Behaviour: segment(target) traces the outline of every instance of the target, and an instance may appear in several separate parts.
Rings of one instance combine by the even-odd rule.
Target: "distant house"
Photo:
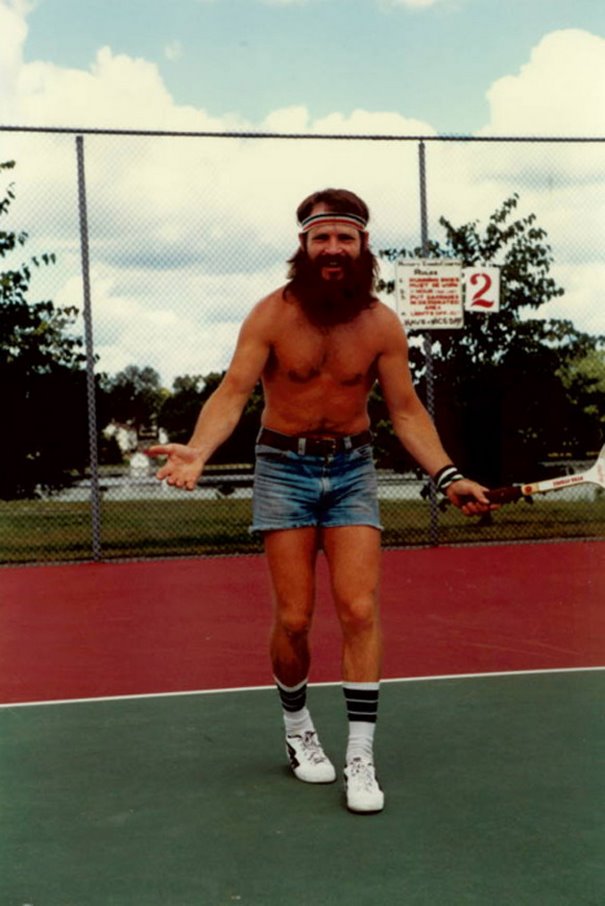
[[[143,428],[138,433],[136,428],[132,424],[126,423],[122,423],[112,420],[103,430],[103,434],[106,439],[114,438],[124,456],[135,453],[142,447],[146,447],[152,443],[164,443],[168,442],[168,436],[163,427],[153,431]]]
[[[113,419],[103,430],[103,436],[107,439],[114,438],[118,445],[123,455],[136,451],[138,447],[138,436],[136,431],[132,425],[117,422]]]
[[[137,479],[142,479],[147,477],[152,471],[150,458],[142,452],[134,452],[130,458],[129,467],[130,477]]]

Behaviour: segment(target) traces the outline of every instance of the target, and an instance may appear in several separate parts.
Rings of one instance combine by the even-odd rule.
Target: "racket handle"
[[[486,492],[486,497],[493,503],[503,504],[518,501],[523,495],[521,486],[517,485],[515,486],[509,486],[491,489]]]

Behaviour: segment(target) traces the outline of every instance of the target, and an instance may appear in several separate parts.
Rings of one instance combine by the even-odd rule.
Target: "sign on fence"
[[[396,304],[397,310],[407,329],[457,329],[463,327],[462,276],[461,262],[457,260],[448,260],[430,261],[426,259],[410,259],[396,262]]]
[[[489,313],[499,311],[500,297],[500,268],[493,266],[479,266],[463,268],[461,262],[455,259],[434,261],[426,259],[409,259],[395,263],[396,276],[395,283],[396,308],[407,330],[461,329],[464,325],[464,310],[479,313]]]
[[[481,313],[488,313],[500,311],[500,268],[495,266],[478,266],[473,268],[464,268],[463,273],[465,304],[465,310]]]

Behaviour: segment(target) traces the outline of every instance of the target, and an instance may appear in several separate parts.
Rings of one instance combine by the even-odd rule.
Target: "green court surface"
[[[0,709],[2,837],[0,903],[4,906],[326,906],[476,906],[601,906],[605,901],[604,671],[588,670],[385,682],[382,688],[376,762],[387,799],[385,812],[375,816],[356,816],[346,812],[341,785],[309,786],[295,780],[286,767],[276,692],[264,689],[8,707]],[[310,688],[310,704],[324,744],[336,762],[341,762],[347,726],[341,688],[329,685]]]

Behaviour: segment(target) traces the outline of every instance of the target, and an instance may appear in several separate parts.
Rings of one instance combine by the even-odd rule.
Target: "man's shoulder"
[[[275,313],[278,308],[283,308],[285,297],[284,292],[286,287],[280,287],[272,291],[255,303],[250,313],[252,315],[262,315]]]
[[[263,332],[270,331],[283,316],[285,311],[284,298],[284,287],[280,287],[262,298],[254,304],[246,319],[248,327],[263,330]]]
[[[382,352],[398,348],[403,348],[406,344],[405,330],[398,314],[387,304],[377,299],[368,313],[372,326],[371,334],[378,350]]]
[[[378,327],[383,327],[386,329],[391,329],[396,325],[401,323],[397,314],[390,306],[375,297],[374,303],[368,311]]]
[[[281,286],[270,292],[256,303],[255,308],[262,312],[267,311],[273,311],[277,308],[282,307],[286,298],[285,294],[286,286]]]
[[[390,318],[394,316],[396,317],[396,314],[393,308],[388,305],[377,297],[373,297],[373,305],[371,310],[375,312],[378,316],[383,317]]]

